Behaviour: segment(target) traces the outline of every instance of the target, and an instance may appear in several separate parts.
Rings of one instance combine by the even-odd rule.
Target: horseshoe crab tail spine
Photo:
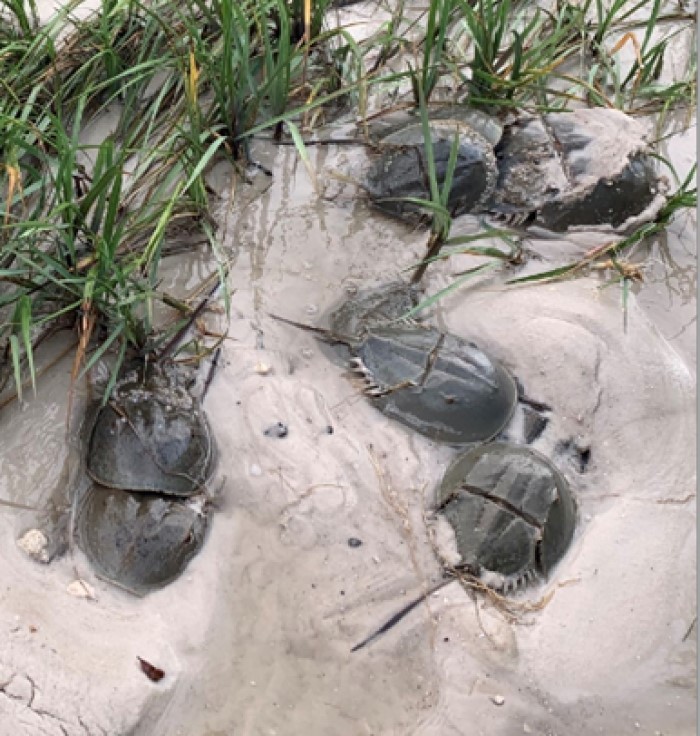
[[[446,586],[450,583],[455,581],[455,577],[449,577],[442,580],[405,606],[399,611],[388,619],[385,623],[358,644],[351,648],[351,653],[358,651],[391,629],[416,607],[434,593]]]

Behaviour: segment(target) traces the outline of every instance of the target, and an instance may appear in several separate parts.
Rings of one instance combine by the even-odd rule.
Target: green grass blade
[[[17,315],[19,322],[21,336],[29,371],[32,388],[36,395],[36,377],[34,363],[33,349],[31,337],[32,321],[32,304],[31,300],[27,295],[23,295],[19,300],[17,307]]]
[[[82,379],[97,363],[105,354],[116,340],[122,336],[124,331],[124,326],[120,324],[115,328],[93,353],[85,364],[79,376]],[[123,342],[123,349],[125,349],[127,343]]]
[[[13,333],[9,338],[9,343],[14,375],[14,379],[18,400],[22,402],[22,388],[21,365],[21,350],[17,336]]]
[[[505,282],[507,284],[519,284],[540,282],[558,279],[566,275],[570,275],[580,267],[578,262],[553,269],[519,278],[510,279]]]
[[[319,189],[318,185],[317,176],[300,132],[297,126],[290,121],[286,121],[286,125],[291,135],[298,153],[307,171],[316,192],[319,193]]]
[[[502,264],[498,261],[492,261],[472,268],[465,272],[448,286],[442,289],[435,294],[423,300],[417,305],[402,315],[400,319],[407,319],[430,307],[441,299],[455,291],[463,284],[479,275],[501,267]]]

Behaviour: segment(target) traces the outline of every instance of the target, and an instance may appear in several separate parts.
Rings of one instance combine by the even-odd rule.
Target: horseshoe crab
[[[362,292],[330,314],[331,330],[315,328],[275,316],[279,320],[313,332],[327,342],[347,346],[353,356],[351,363],[366,383],[365,392],[374,406],[388,416],[433,440],[450,444],[465,444],[488,441],[504,428],[514,412],[518,396],[515,381],[502,365],[472,343],[434,328],[397,323],[406,305],[415,303],[415,291],[404,285],[392,285],[391,289],[382,295],[383,287]],[[377,304],[382,306],[379,314],[372,308]]]
[[[649,154],[642,126],[636,121],[617,110],[597,108],[576,110],[570,113],[552,113],[539,118],[524,118],[505,128],[503,137],[496,148],[499,170],[497,186],[487,208],[497,214],[519,214],[550,230],[559,232],[578,227],[601,226],[623,230],[641,222],[653,219],[664,202],[668,183],[656,174],[654,163]]]
[[[433,115],[430,125],[433,154],[438,182],[442,183],[445,179],[454,142],[458,141],[456,163],[447,208],[454,217],[481,208],[493,191],[498,177],[494,147],[500,137],[501,129],[497,123],[481,113],[471,110],[460,110],[452,117],[450,109]],[[396,216],[421,214],[420,206],[404,198],[430,200],[430,190],[427,161],[424,148],[424,134],[422,124],[414,120],[403,127],[385,132],[379,143],[385,152],[370,169],[366,182],[367,190],[374,204],[385,213]]]
[[[504,428],[512,416],[517,400],[517,389],[514,380],[500,364],[473,344],[455,336],[427,327],[379,327],[369,331],[361,343],[355,346],[353,365],[366,381],[366,393],[375,407],[388,416],[434,440],[451,444],[465,444],[489,440]]]
[[[176,500],[162,495],[108,488],[95,484],[88,490],[79,507],[75,525],[78,544],[99,574],[122,587],[138,594],[144,594],[154,589],[162,587],[177,578],[202,546],[206,529],[206,516],[201,502]]]
[[[177,366],[164,369],[151,369],[143,379],[135,369],[117,383],[108,404],[100,410],[90,436],[87,455],[87,472],[95,482],[107,487],[134,491],[157,492],[179,496],[191,496],[199,491],[209,475],[213,460],[213,442],[204,413],[188,391]]]
[[[511,592],[538,578],[546,577],[565,554],[572,540],[576,522],[576,505],[565,478],[544,456],[528,447],[504,442],[492,442],[469,449],[456,458],[446,472],[436,494],[436,512],[438,516],[438,542],[443,559],[452,569],[465,571],[475,576],[485,585],[498,591]],[[425,599],[456,580],[452,574],[447,576],[414,599],[352,648],[351,653],[360,650],[391,629]],[[446,529],[450,538],[445,540]]]
[[[453,140],[458,137],[459,149],[448,208],[453,216],[468,213],[490,213],[524,224],[537,224],[553,231],[581,228],[624,230],[654,218],[666,200],[667,180],[657,175],[642,125],[617,110],[599,108],[547,114],[541,117],[521,117],[503,127],[485,116],[476,117],[473,109],[452,107],[446,112],[431,113],[430,128],[439,183],[444,180]],[[367,189],[374,204],[385,213],[400,216],[420,212],[418,204],[393,200],[402,197],[431,199],[422,126],[414,121],[380,139],[384,152],[371,166],[367,178]]]
[[[466,569],[492,588],[508,591],[538,577],[546,577],[568,549],[574,534],[576,519],[575,502],[564,477],[545,457],[528,447],[496,442],[474,448],[460,455],[448,469],[437,492],[437,512],[452,528],[458,558],[454,566]]]
[[[87,474],[94,482],[75,502],[75,526],[77,543],[98,572],[113,583],[141,595],[175,580],[201,546],[207,529],[203,488],[213,468],[214,445],[204,413],[188,390],[186,377],[181,368],[174,366],[150,367],[144,377],[140,370],[131,370],[116,384],[108,404],[99,411],[90,433],[85,462]]]

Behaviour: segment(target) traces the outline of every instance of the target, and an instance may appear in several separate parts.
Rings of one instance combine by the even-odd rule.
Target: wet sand
[[[179,581],[140,600],[96,578],[78,549],[46,567],[29,560],[14,544],[32,513],[9,510],[0,517],[5,531],[0,566],[3,585],[0,734],[244,734],[675,734],[694,733],[695,707],[695,604],[695,412],[693,372],[632,297],[625,332],[619,289],[592,277],[555,285],[505,288],[499,275],[454,293],[437,305],[428,320],[476,342],[500,359],[520,378],[529,396],[552,406],[552,420],[534,447],[552,456],[563,441],[591,451],[584,474],[573,458],[562,467],[578,499],[579,519],[574,544],[548,581],[516,597],[510,613],[453,583],[428,599],[388,633],[355,654],[349,649],[442,576],[431,535],[430,511],[435,487],[456,450],[435,444],[394,423],[370,406],[355,378],[329,357],[314,336],[270,319],[269,312],[314,324],[343,294],[399,276],[422,252],[425,236],[375,214],[349,187],[329,181],[328,200],[318,200],[291,148],[255,153],[277,173],[270,188],[241,211],[222,200],[228,244],[238,254],[232,273],[232,318],[222,360],[205,403],[222,456],[211,488],[221,488],[206,544]],[[70,372],[66,362],[23,412],[13,407],[3,412],[2,498],[40,503],[50,494],[66,459],[64,398]],[[428,271],[427,292],[445,287],[466,262],[456,259]],[[532,270],[563,256],[552,241],[533,242]],[[342,168],[347,152],[319,150],[313,162],[320,173]],[[93,585],[96,601],[72,596],[65,589],[76,578]],[[140,671],[138,655],[166,671],[157,685]],[[281,420],[290,430],[284,439],[265,435],[265,429]],[[186,282],[207,266],[191,258],[183,274]],[[44,451],[38,459],[32,437],[42,435]]]
[[[197,736],[329,734],[501,735],[694,734],[696,721],[695,314],[695,218],[683,216],[648,251],[638,250],[647,281],[630,299],[625,320],[619,287],[596,275],[554,285],[506,287],[507,270],[465,285],[433,308],[426,320],[477,343],[502,360],[523,384],[528,396],[552,407],[551,421],[534,447],[558,461],[577,498],[579,517],[574,544],[548,580],[512,598],[508,609],[453,582],[426,600],[390,631],[355,654],[350,649],[442,576],[431,515],[435,488],[456,450],[430,442],[382,416],[362,395],[360,383],[311,335],[269,318],[269,312],[316,325],[331,306],[355,290],[403,277],[423,253],[426,235],[375,213],[353,187],[334,178],[333,171],[360,173],[365,154],[331,146],[310,151],[324,194],[319,199],[292,147],[269,148],[259,143],[253,154],[275,172],[272,181],[259,174],[253,187],[231,186],[231,170],[217,165],[210,182],[222,196],[215,211],[227,252],[236,256],[231,272],[232,311],[221,362],[205,402],[221,455],[211,489],[217,496],[206,544],[178,582],[139,599],[97,578],[77,548],[46,566],[29,559],[15,543],[46,505],[79,476],[78,418],[87,396],[78,391],[69,443],[65,439],[71,362],[65,357],[41,380],[38,397],[0,412],[0,499],[36,507],[35,511],[0,505],[0,736]],[[528,261],[520,275],[564,264],[601,242],[600,235],[578,234],[563,241],[527,240]],[[199,252],[164,265],[164,289],[191,290],[213,269],[210,256]],[[429,268],[424,287],[432,295],[477,261],[464,256]],[[695,157],[694,136],[686,135],[670,152],[682,165]],[[138,656],[165,671],[158,684],[143,675]],[[277,421],[289,427],[284,439],[264,434]],[[455,232],[470,232],[476,222],[467,216],[455,223]],[[591,453],[584,473],[576,455],[561,447]],[[75,581],[87,583],[89,596],[76,595]]]

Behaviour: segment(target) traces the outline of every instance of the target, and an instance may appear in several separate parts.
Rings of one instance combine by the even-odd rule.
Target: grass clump
[[[613,105],[633,114],[655,110],[663,115],[695,99],[695,55],[681,78],[664,83],[667,56],[676,32],[658,0],[571,3],[561,0],[550,11],[519,0],[437,0],[417,14],[399,0],[380,31],[361,42],[353,38],[350,28],[332,28],[325,21],[329,0],[193,0],[185,5],[166,0],[102,0],[96,11],[87,13],[80,0],[71,0],[42,24],[34,0],[0,0],[0,352],[0,386],[34,375],[34,350],[49,331],[63,325],[77,332],[80,364],[88,367],[109,350],[117,355],[115,371],[128,353],[157,354],[196,309],[160,289],[160,272],[170,233],[181,226],[199,230],[217,258],[220,279],[227,269],[209,212],[210,195],[204,176],[212,162],[226,156],[236,165],[249,161],[249,139],[267,128],[278,141],[288,132],[307,164],[305,134],[321,111],[346,101],[364,126],[372,93],[404,85],[411,89],[423,128],[430,196],[417,203],[433,218],[427,256],[413,277],[418,280],[429,263],[461,250],[490,259],[491,266],[517,261],[520,251],[508,231],[496,231],[506,249],[453,238],[448,203],[457,154],[456,137],[446,172],[438,176],[432,154],[429,110],[432,102],[460,102],[497,112],[562,109],[573,104]],[[167,331],[153,317],[159,303],[174,307],[179,318]],[[85,131],[108,115],[113,119],[108,134],[92,144]],[[687,206],[695,196],[687,186],[673,202],[676,208]],[[655,225],[663,228],[675,210],[667,209]],[[623,65],[620,55],[633,49],[632,62]],[[646,12],[646,23],[637,27],[639,13]]]
[[[118,355],[115,372],[126,355],[153,353],[170,338],[153,319],[155,301],[176,307],[183,320],[192,308],[159,290],[159,273],[166,235],[178,226],[199,228],[219,254],[216,233],[210,217],[205,172],[214,159],[225,154],[234,162],[247,159],[247,133],[262,121],[283,115],[295,85],[301,82],[320,27],[321,8],[308,13],[282,0],[235,3],[230,0],[197,0],[184,6],[161,0],[151,3],[103,0],[97,11],[86,16],[77,0],[63,7],[45,24],[40,26],[34,5],[17,0],[1,0],[0,77],[7,93],[0,97],[0,244],[0,344],[5,358],[0,368],[0,386],[12,377],[20,390],[25,370],[34,378],[34,349],[57,324],[78,331],[79,361],[89,367],[110,348]],[[87,141],[86,130],[109,114],[117,115],[108,135],[96,145]],[[219,273],[223,277],[226,266],[220,258]],[[274,134],[282,135],[279,121]]]

